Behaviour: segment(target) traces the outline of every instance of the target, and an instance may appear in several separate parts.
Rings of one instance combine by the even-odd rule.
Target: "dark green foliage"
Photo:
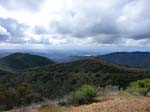
[[[33,93],[31,86],[27,83],[21,83],[21,84],[16,87],[18,88],[9,88],[3,85],[0,85],[0,111],[3,110],[8,110],[17,106],[24,105],[28,105],[32,103],[33,102],[37,102],[42,100],[42,98]]]
[[[127,68],[111,64],[100,60],[94,59],[85,59],[87,60],[82,60],[70,63],[59,64],[55,64],[37,68],[25,70],[18,73],[13,74],[6,78],[2,78],[5,80],[0,81],[0,83],[3,82],[8,85],[11,86],[19,85],[21,82],[25,81],[31,84],[31,85],[34,90],[34,92],[39,93],[41,96],[53,99],[60,97],[62,97],[70,92],[75,90],[85,84],[93,85],[97,86],[101,86],[103,87],[107,85],[116,85],[120,87],[118,88],[126,88],[129,84],[130,82],[146,78],[150,78],[150,70],[129,69]]]
[[[17,94],[18,102],[21,104],[19,105],[30,104],[31,102],[32,96],[32,92],[30,86],[27,84],[21,84],[21,86],[17,87],[16,92],[16,96]]]
[[[0,68],[4,70],[11,71],[21,70],[33,67],[37,67],[49,64],[53,64],[53,61],[50,60],[44,57],[39,56],[35,55],[33,55],[25,53],[15,53],[13,54],[12,54],[3,58],[0,59]]]
[[[15,75],[13,73],[2,70],[0,70],[0,84],[6,84],[8,82],[9,84],[9,79],[11,79],[11,76]]]
[[[15,100],[14,102],[15,96],[15,95],[14,91],[8,90],[5,86],[1,85],[0,86],[0,111],[3,110],[9,109],[13,107],[15,104]]]
[[[150,68],[150,52],[115,52],[117,53],[112,53],[100,56],[99,56],[100,58],[108,61],[114,63],[122,65],[131,67],[144,68]]]
[[[89,103],[93,101],[93,100],[97,95],[96,96],[96,92],[95,88],[89,85],[83,85],[81,88],[76,91],[70,93],[68,97],[67,98],[69,104],[78,105]]]
[[[150,93],[150,79],[142,79],[144,80],[139,80],[131,83],[129,89],[128,87],[128,92],[133,93],[138,93],[142,95],[148,95],[146,94]]]

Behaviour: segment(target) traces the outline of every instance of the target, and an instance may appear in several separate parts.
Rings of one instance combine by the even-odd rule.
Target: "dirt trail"
[[[89,105],[85,105],[77,107],[73,107],[67,110],[66,112],[150,112],[150,97],[118,97],[111,100],[110,100],[102,102],[94,103]]]

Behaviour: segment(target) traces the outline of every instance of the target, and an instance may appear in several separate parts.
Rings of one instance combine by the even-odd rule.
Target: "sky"
[[[131,48],[135,50],[144,49],[148,50],[150,47],[150,0],[0,0],[0,49],[57,49],[55,48],[62,49],[96,49],[111,49],[113,50],[121,48],[120,50],[127,50]]]

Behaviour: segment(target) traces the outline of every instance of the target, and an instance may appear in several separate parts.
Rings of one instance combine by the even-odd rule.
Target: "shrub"
[[[34,102],[37,102],[42,100],[42,98],[34,93],[33,92],[31,86],[27,83],[22,83],[18,85],[16,89],[14,88],[10,88],[3,85],[0,85],[0,111],[4,110],[8,110],[18,106],[28,105]]]
[[[67,96],[68,102],[69,104],[78,105],[89,103],[93,101],[93,98],[97,96],[96,93],[96,92],[95,88],[89,85],[83,85],[81,88],[76,91],[70,93],[68,97]]]
[[[128,92],[133,93],[139,93],[141,95],[147,95],[150,91],[150,79],[146,79],[142,80],[139,80],[135,82],[130,83],[130,87],[126,90],[128,90]]]

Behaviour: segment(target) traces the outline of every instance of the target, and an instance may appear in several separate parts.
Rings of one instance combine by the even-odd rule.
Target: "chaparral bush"
[[[140,80],[130,83],[130,87],[128,88],[128,92],[133,93],[137,93],[141,95],[147,95],[150,91],[150,79],[142,79],[144,80]]]
[[[69,104],[78,105],[89,103],[93,101],[94,97],[96,97],[97,96],[96,91],[96,90],[93,86],[87,85],[83,85],[81,88],[76,91],[70,93],[68,97],[67,96],[68,102]]]

